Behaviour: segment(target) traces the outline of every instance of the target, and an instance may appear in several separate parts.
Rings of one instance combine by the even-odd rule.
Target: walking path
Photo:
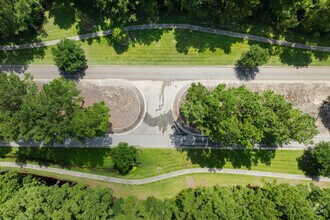
[[[61,169],[42,166],[37,165],[27,164],[22,165],[11,162],[0,162],[0,166],[7,167],[12,167],[16,168],[18,167],[35,170],[67,175],[72,176],[97,180],[114,183],[133,185],[139,185],[151,183],[174,177],[188,174],[201,173],[216,173],[233,174],[254,176],[263,177],[280,178],[284,179],[299,180],[303,180],[310,181],[314,179],[310,178],[303,175],[289,174],[270,172],[255,171],[247,170],[226,169],[216,168],[194,168],[181,170],[168,173],[161,175],[143,179],[123,179],[104,176],[92,174],[73,171]],[[323,182],[330,182],[330,178],[325,178],[321,178],[316,181]]]
[[[134,25],[123,28],[128,31],[136,30],[159,29],[179,29],[190,30],[208,33],[233,37],[244,39],[248,39],[254,41],[279,45],[295,48],[326,52],[330,52],[330,47],[309,45],[298,43],[280,40],[252,35],[223,30],[204,27],[194,25],[184,24],[147,24],[143,25]],[[14,45],[0,46],[0,50],[13,50],[34,48],[55,45],[60,42],[60,39],[56,40],[34,43],[18,45]],[[78,41],[79,40],[100,37],[112,34],[113,30],[109,30],[105,31],[97,32],[77,36],[67,37],[70,39]]]

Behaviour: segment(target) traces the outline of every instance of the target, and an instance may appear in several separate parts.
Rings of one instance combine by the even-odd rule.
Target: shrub
[[[76,44],[74,40],[64,39],[54,48],[53,47],[52,52],[53,58],[56,64],[59,69],[65,72],[72,73],[76,72],[80,69],[81,69],[85,66],[87,61],[85,57],[84,50],[77,44]]]
[[[269,53],[267,49],[264,49],[262,48],[258,45],[252,45],[249,51],[242,53],[241,58],[236,62],[236,66],[239,67],[255,68],[262,65],[267,63],[269,59]]]
[[[120,44],[125,44],[127,42],[128,36],[128,32],[123,30],[122,28],[117,27],[113,29],[112,37],[115,43]]]
[[[119,143],[117,147],[116,147],[111,151],[111,155],[114,165],[115,168],[118,169],[119,173],[123,174],[127,174],[133,167],[134,163],[136,162],[137,154],[138,153],[135,147],[131,146],[128,146],[128,143],[120,142],[122,143]]]

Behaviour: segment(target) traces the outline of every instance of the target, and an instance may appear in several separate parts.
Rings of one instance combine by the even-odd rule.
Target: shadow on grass
[[[320,106],[319,111],[318,117],[320,118],[325,128],[327,128],[330,132],[330,95],[327,100],[324,100],[322,105]]]
[[[191,48],[195,49],[198,53],[202,53],[208,51],[214,52],[218,49],[221,49],[227,54],[231,53],[231,49],[232,45],[238,42],[242,42],[243,40],[241,39],[221,36],[203,33],[187,30],[182,30],[176,29],[174,33],[174,37],[177,43],[176,44],[176,48],[179,53],[183,53],[186,54],[188,53],[190,48]]]
[[[6,66],[8,67],[4,67],[0,70],[11,72],[23,73],[27,68],[29,64],[33,62],[36,59],[43,59],[45,55],[45,47],[42,47],[38,48],[28,49],[9,51],[0,51],[0,64],[3,65],[21,65],[19,66],[12,67]]]
[[[8,156],[11,156],[12,148],[10,147],[0,147],[0,158],[4,158]]]
[[[286,64],[290,66],[299,67],[307,67],[312,61],[312,54],[310,51],[298,49],[288,48],[283,47],[283,49],[279,56],[282,64]]]
[[[255,67],[257,68],[238,67],[235,67],[234,69],[237,79],[247,81],[254,80],[259,72],[259,68]]]
[[[109,156],[111,149],[109,148],[68,148],[44,147],[20,147],[15,154],[17,164],[21,164],[23,165],[32,162],[36,163],[43,166],[58,165],[63,168],[71,168],[75,167],[84,168],[106,169],[107,166],[104,162],[105,158]]]
[[[129,33],[133,48],[134,47],[136,43],[137,44],[148,46],[149,46],[154,42],[159,42],[163,34],[169,31],[168,29],[150,29],[152,30],[133,31],[132,31]]]
[[[56,2],[55,0],[49,12],[49,18],[53,17],[54,19],[54,24],[59,26],[61,30],[62,29],[68,29],[72,27],[72,26],[76,21],[76,12],[74,4],[71,1],[67,0],[57,0]]]
[[[242,150],[206,149],[200,150],[202,149],[181,149],[179,150],[187,152],[187,159],[191,161],[193,164],[197,164],[202,167],[217,168],[223,168],[227,163],[231,163],[234,168],[239,168],[244,167],[249,169],[253,166],[258,164],[259,162],[267,165],[271,165],[271,161],[275,156],[276,150],[249,150],[251,149]]]
[[[319,179],[319,175],[318,171],[315,157],[312,154],[312,148],[309,147],[308,149],[304,150],[304,152],[302,156],[298,158],[297,159],[298,164],[298,168],[303,171],[305,175],[310,177],[314,179],[314,180],[318,180]]]

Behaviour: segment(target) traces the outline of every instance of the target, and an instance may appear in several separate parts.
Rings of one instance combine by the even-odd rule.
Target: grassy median
[[[279,150],[277,151],[255,150],[246,151],[238,150],[189,150],[181,151],[174,149],[152,149],[144,148],[138,149],[139,154],[136,166],[125,176],[119,175],[113,168],[113,164],[110,155],[111,149],[107,148],[24,148],[10,148],[0,147],[0,161],[8,161],[20,163],[29,163],[61,168],[90,173],[108,176],[132,179],[145,178],[187,168],[204,167],[229,168],[236,169],[245,169],[274,172],[296,174],[304,174],[299,170],[296,159],[302,155],[302,151]]]
[[[129,46],[122,46],[111,43],[111,37],[104,37],[85,40],[80,43],[85,51],[87,60],[89,65],[181,65],[224,65],[234,65],[241,55],[241,53],[248,50],[251,45],[256,44],[267,48],[271,51],[272,55],[269,61],[266,65],[283,66],[295,66],[299,67],[306,66],[325,66],[330,65],[329,53],[304,50],[258,43],[241,39],[204,33],[185,30],[145,30],[143,31],[132,31],[130,34],[132,41]],[[52,46],[40,48],[11,51],[0,51],[0,64],[40,64],[42,65],[54,64],[51,54],[51,50]]]

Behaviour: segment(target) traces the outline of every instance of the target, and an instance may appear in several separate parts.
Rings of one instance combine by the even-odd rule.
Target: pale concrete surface
[[[48,172],[52,173],[61,174],[83,178],[86,178],[108,182],[132,185],[139,185],[151,183],[179,176],[188,174],[201,173],[205,173],[222,174],[220,173],[230,174],[247,175],[251,176],[266,177],[286,179],[295,180],[304,180],[308,181],[315,180],[315,178],[308,177],[303,175],[289,174],[270,172],[254,171],[248,170],[230,169],[212,168],[194,168],[181,170],[168,173],[157,176],[152,177],[143,179],[124,179],[104,176],[92,174],[73,171],[62,169],[48,167],[36,165],[28,164],[18,164],[10,162],[0,162],[0,166],[7,167],[22,168],[35,170]],[[330,182],[330,178],[323,177],[316,179],[319,182]]]
[[[134,25],[123,28],[128,31],[135,30],[160,29],[181,29],[190,30],[207,33],[227,36],[244,39],[248,39],[254,41],[272,44],[295,48],[326,52],[330,52],[330,47],[322,46],[317,46],[298,43],[280,40],[247,34],[240,33],[229,31],[198,26],[194,25],[186,24],[147,24],[143,25]],[[60,42],[61,39],[48,41],[32,43],[19,45],[12,45],[0,46],[0,50],[14,50],[34,48],[55,45]],[[113,30],[107,30],[98,32],[85,34],[76,36],[68,37],[66,38],[78,41],[79,40],[100,37],[112,34]]]

